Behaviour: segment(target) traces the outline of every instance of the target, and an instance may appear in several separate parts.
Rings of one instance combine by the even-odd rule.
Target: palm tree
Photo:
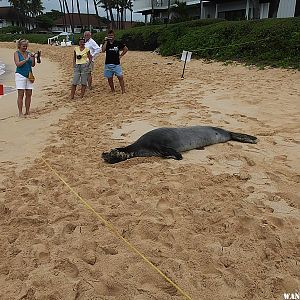
[[[112,27],[112,29],[115,29],[116,28],[116,24],[114,18],[112,10],[115,5],[114,0],[99,0],[97,3],[98,6],[101,2],[102,3],[105,5],[103,6],[109,13],[110,19]]]
[[[28,2],[28,10],[32,17],[34,17],[34,18],[39,15],[42,14],[44,8],[42,4],[42,1],[40,0],[30,0],[32,1]]]
[[[171,10],[174,14],[176,19],[179,21],[183,21],[187,19],[188,18],[188,14],[186,2],[182,2],[176,1],[171,9]]]
[[[27,3],[29,1],[25,0],[8,0],[11,5],[13,6],[16,11],[17,15],[17,25],[19,26],[24,25],[24,17],[26,13],[25,14]]]
[[[32,16],[30,17],[34,18],[32,23],[35,24],[37,24],[36,19],[37,16],[43,13],[44,6],[43,8],[42,3],[42,1],[40,0],[30,0],[32,1],[28,3],[28,13]]]
[[[102,7],[100,8],[104,8],[106,12],[107,20],[109,20],[109,16],[108,9],[109,11],[108,7],[107,0],[98,0],[98,2],[96,2],[96,5]],[[102,5],[100,5],[101,3],[102,1]]]

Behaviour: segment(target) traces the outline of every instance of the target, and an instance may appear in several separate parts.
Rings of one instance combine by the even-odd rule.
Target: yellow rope
[[[83,203],[85,207],[92,211],[104,224],[105,226],[109,228],[114,235],[120,239],[134,252],[139,256],[149,265],[156,271],[168,282],[185,298],[189,300],[192,300],[192,298],[176,284],[168,277],[157,267],[144,255],[133,245],[119,233],[115,227],[109,222],[103,218],[100,214],[96,212],[94,208],[85,200],[66,182],[49,164],[46,160],[42,158],[43,161],[52,172],[62,181],[79,200]]]

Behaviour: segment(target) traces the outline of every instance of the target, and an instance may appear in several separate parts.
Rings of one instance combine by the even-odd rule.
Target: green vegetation
[[[0,34],[10,34],[27,32],[27,29],[25,27],[17,26],[7,26],[9,27],[4,27],[0,29]]]
[[[30,43],[47,44],[48,40],[49,37],[53,37],[55,35],[51,34],[32,34],[34,33],[28,34],[30,33],[26,34],[1,34],[0,32],[0,41],[4,42],[4,41],[8,42],[12,42],[16,40],[21,38],[28,39]]]
[[[207,19],[209,20],[197,20],[167,25],[153,25],[137,27],[125,30],[121,30],[116,33],[117,39],[121,39],[126,43],[130,50],[141,50],[152,51],[158,48],[161,54],[165,56],[181,54],[182,50],[188,50],[193,52],[194,57],[209,59],[214,59],[224,61],[236,61],[263,66],[294,68],[300,69],[300,18],[289,18],[287,19],[273,19],[246,21],[230,21]],[[41,43],[46,43],[48,36],[35,34],[35,35],[28,34],[24,36],[32,42]],[[14,40],[19,35],[13,34],[9,35],[5,34],[0,34],[0,41]],[[99,43],[102,43],[106,34],[105,32],[93,34],[94,39]]]
[[[196,20],[167,25],[158,25],[139,27],[117,32],[117,38],[122,39],[128,46],[132,50],[145,50],[152,51],[158,48],[161,54],[165,56],[176,55],[180,55],[183,50],[188,50],[193,52],[194,57],[224,61],[236,61],[263,66],[294,68],[300,69],[300,18],[290,18],[286,19],[271,19],[247,21],[228,21],[211,19],[203,20]],[[104,32],[94,35],[98,42],[102,42],[105,36]]]

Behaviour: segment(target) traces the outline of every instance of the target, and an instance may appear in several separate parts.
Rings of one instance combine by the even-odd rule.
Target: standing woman
[[[74,52],[73,61],[74,71],[74,75],[71,90],[71,99],[74,99],[76,88],[78,84],[81,84],[81,98],[83,98],[86,88],[88,79],[89,69],[90,64],[92,60],[92,58],[89,49],[85,47],[85,39],[80,37],[79,42],[79,46],[75,47]]]
[[[33,84],[28,78],[30,73],[35,65],[35,55],[27,51],[28,45],[28,40],[20,39],[17,43],[18,50],[14,54],[14,60],[17,67],[16,70],[15,77],[16,87],[18,91],[18,96],[17,103],[20,117],[24,116],[23,113],[23,99],[25,93],[25,106],[26,110],[25,112],[25,116],[29,115],[32,94]]]

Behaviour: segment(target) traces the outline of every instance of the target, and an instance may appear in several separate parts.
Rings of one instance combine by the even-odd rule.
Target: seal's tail
[[[232,140],[237,141],[244,143],[249,143],[256,144],[257,142],[257,138],[254,136],[249,135],[240,133],[230,132],[231,138]]]

